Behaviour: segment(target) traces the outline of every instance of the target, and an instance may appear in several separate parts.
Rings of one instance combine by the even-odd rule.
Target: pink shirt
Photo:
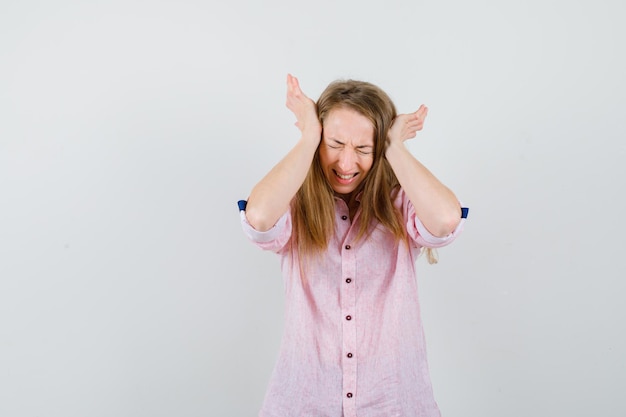
[[[393,202],[403,215],[410,244],[398,242],[381,226],[377,226],[369,237],[356,242],[359,213],[350,222],[347,204],[337,197],[335,208],[335,232],[323,257],[306,263],[306,278],[301,276],[298,257],[289,244],[292,228],[290,211],[284,214],[273,228],[265,232],[256,231],[248,223],[242,209],[241,218],[244,232],[260,248],[276,252],[280,255],[285,294],[285,328],[279,354],[259,417],[392,417],[433,417],[441,416],[432,391],[427,363],[425,342],[420,314],[415,268],[415,262],[421,247],[439,247],[449,244],[462,230],[464,218],[452,234],[444,238],[433,237],[417,218],[412,204],[401,189]]]

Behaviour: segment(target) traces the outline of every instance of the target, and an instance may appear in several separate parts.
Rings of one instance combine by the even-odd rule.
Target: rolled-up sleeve
[[[279,252],[285,247],[291,236],[292,227],[291,218],[290,210],[283,214],[272,228],[266,231],[259,231],[253,228],[248,221],[245,215],[245,209],[240,210],[241,225],[246,236],[255,244],[263,250],[270,250],[275,252]]]
[[[444,237],[436,237],[429,232],[417,216],[413,205],[406,195],[401,189],[398,197],[401,202],[404,219],[406,223],[407,232],[410,238],[416,244],[423,247],[432,248],[437,248],[445,246],[454,241],[458,235],[462,232],[466,218],[468,209],[463,207],[462,211],[463,215],[454,231]]]

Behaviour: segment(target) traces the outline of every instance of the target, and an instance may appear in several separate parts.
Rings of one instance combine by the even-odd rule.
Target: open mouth
[[[336,171],[336,170],[332,170],[335,175],[338,181],[339,182],[343,184],[348,184],[352,182],[354,178],[358,175],[358,171],[357,173],[347,174],[341,174]]]

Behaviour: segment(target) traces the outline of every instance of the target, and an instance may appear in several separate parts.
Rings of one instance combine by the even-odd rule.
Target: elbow
[[[264,215],[263,211],[252,205],[248,204],[245,213],[246,219],[251,226],[256,230],[260,232],[264,232],[267,231],[273,227],[276,221],[272,221],[265,216]]]
[[[461,220],[461,213],[460,208],[456,211],[453,211],[447,215],[441,217],[436,227],[431,232],[435,237],[442,238],[448,236],[455,231],[459,224]]]

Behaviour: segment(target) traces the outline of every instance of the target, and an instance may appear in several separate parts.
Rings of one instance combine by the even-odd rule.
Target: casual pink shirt
[[[244,232],[258,247],[279,253],[285,292],[285,327],[279,354],[259,417],[439,417],[440,413],[434,398],[427,365],[426,348],[421,319],[415,270],[415,262],[421,247],[442,247],[452,242],[462,229],[465,218],[451,235],[439,239],[430,234],[416,216],[414,207],[401,189],[393,201],[402,212],[410,244],[398,242],[379,224],[368,237],[357,242],[359,212],[351,222],[345,201],[337,198],[335,208],[335,232],[323,257],[305,264],[306,277],[302,277],[297,254],[290,246],[292,227],[290,211],[284,214],[273,228],[265,232],[256,231],[247,221],[243,209],[240,214]]]

